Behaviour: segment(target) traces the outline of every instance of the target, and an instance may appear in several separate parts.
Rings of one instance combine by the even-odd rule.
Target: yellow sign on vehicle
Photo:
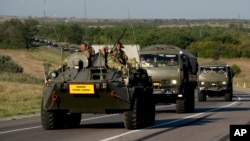
[[[69,85],[69,94],[95,94],[94,85],[95,84],[78,84],[80,83],[76,84],[72,83],[70,84]]]

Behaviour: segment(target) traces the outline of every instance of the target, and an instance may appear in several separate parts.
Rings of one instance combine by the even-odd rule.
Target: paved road
[[[0,120],[0,141],[24,141],[28,140],[33,141],[45,141],[49,140],[58,141],[100,141],[98,140],[107,141],[164,141],[168,140],[175,141],[229,141],[229,126],[232,124],[250,124],[250,96],[249,92],[242,90],[237,90],[233,92],[235,94],[232,102],[225,102],[223,97],[219,98],[208,98],[207,102],[195,102],[196,106],[195,113],[183,114],[175,114],[175,105],[157,105],[156,118],[156,122],[154,126],[148,128],[137,130],[125,130],[123,123],[123,116],[119,114],[109,115],[102,115],[84,114],[80,127],[75,129],[51,130],[43,130],[40,123],[40,117],[37,116],[33,117],[14,120]]]

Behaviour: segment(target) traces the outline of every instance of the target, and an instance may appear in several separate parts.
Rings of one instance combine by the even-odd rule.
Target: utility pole
[[[46,0],[44,0],[44,18],[46,18]]]
[[[240,15],[238,15],[238,27],[237,25],[238,29],[238,33],[239,32],[240,20]]]
[[[84,17],[86,21],[87,15],[87,9],[86,4],[86,0],[85,1],[84,7],[85,5],[84,9],[85,11],[84,15],[86,15]]]
[[[88,39],[87,38],[87,25],[86,27],[87,19],[87,11],[86,0],[84,0],[84,22],[82,23],[85,23],[85,27],[84,25],[85,29],[85,35],[84,40]]]

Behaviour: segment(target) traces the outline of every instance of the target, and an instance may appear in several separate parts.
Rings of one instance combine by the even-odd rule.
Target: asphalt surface
[[[55,130],[44,130],[41,126],[40,116],[36,115],[21,117],[14,117],[0,120],[0,141],[44,141],[50,140],[57,141],[126,141],[164,141],[168,140],[173,141],[229,141],[229,127],[234,124],[241,125],[250,124],[250,91],[238,89],[234,91],[233,101],[229,102],[224,101],[224,97],[218,97],[208,98],[206,102],[198,102],[196,99],[195,106],[195,113],[179,114],[175,113],[175,105],[156,105],[156,121],[154,126],[137,130],[125,130],[123,123],[123,115],[121,114],[108,115],[90,114],[83,114],[80,128]]]

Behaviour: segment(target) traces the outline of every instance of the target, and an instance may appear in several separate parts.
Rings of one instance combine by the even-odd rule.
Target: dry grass
[[[50,63],[52,64],[51,69],[57,68],[62,61],[61,60],[60,53],[54,51],[54,50],[46,48],[35,48],[37,49],[29,50],[12,50],[0,49],[0,53],[3,54],[11,56],[12,59],[18,64],[24,68],[24,72],[22,73],[38,78],[43,79],[44,77],[44,70],[43,63]]]
[[[40,103],[42,95],[43,84],[27,84],[20,82],[16,82],[0,81],[0,118],[7,117],[15,115],[22,115],[40,113]],[[43,79],[44,75],[43,62],[47,62],[51,63],[53,68],[58,67],[57,62],[58,58],[60,58],[60,52],[58,55],[52,52],[51,54],[48,50],[44,49],[29,50],[6,50],[0,49],[0,53],[11,56],[12,59],[24,68],[24,74],[41,79]],[[15,77],[15,75],[12,76]]]
[[[34,114],[39,112],[40,110],[40,104],[42,93],[42,91],[43,85],[25,84],[10,82],[1,82],[0,85],[0,118],[5,117],[16,115]]]

